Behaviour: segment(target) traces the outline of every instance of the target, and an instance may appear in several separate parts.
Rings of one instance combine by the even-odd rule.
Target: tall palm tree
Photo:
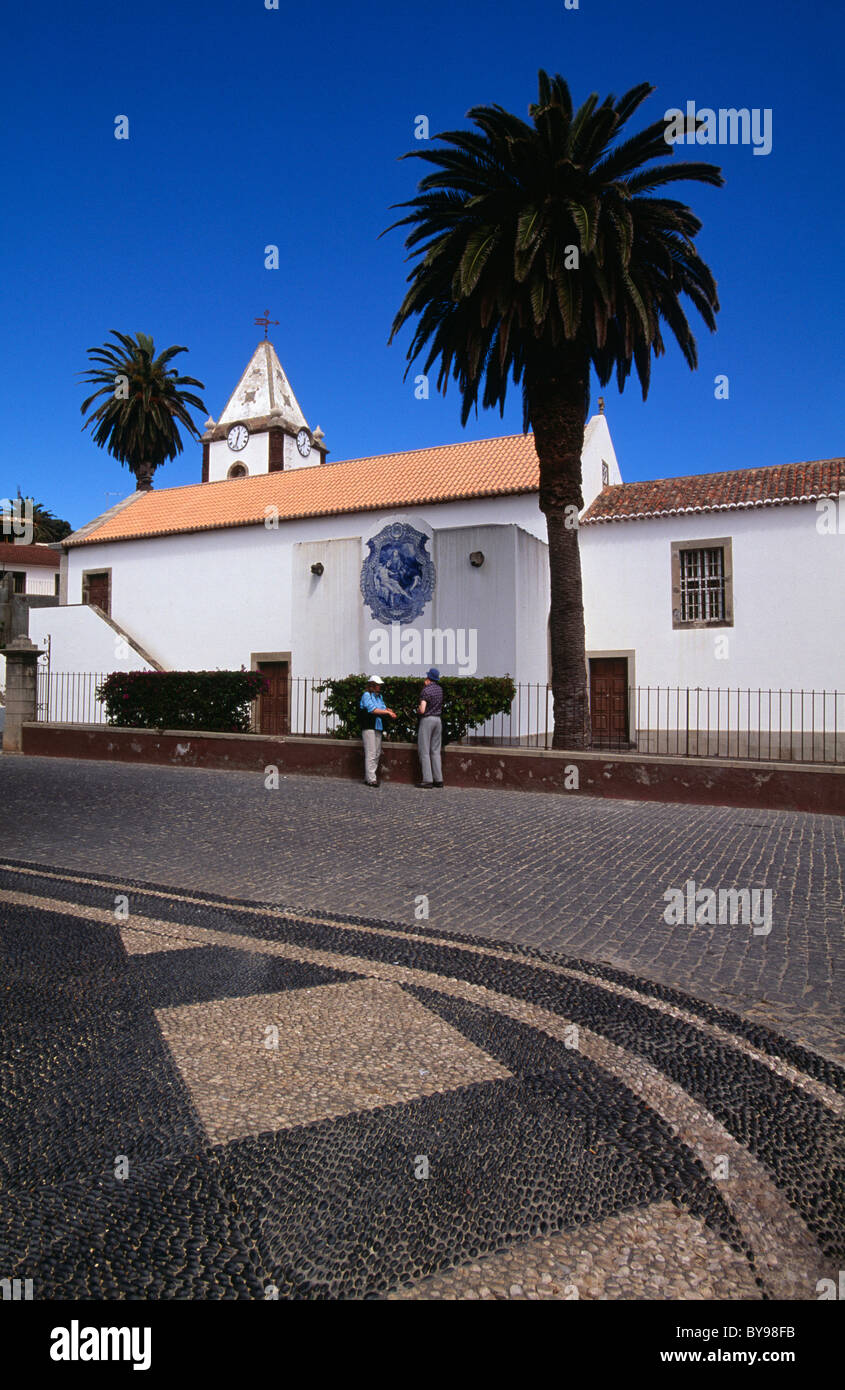
[[[183,447],[178,427],[180,421],[198,441],[200,434],[189,413],[189,407],[208,413],[201,399],[183,387],[194,386],[204,390],[204,384],[193,378],[181,375],[167,364],[178,354],[189,350],[182,346],[171,346],[156,357],[153,338],[138,332],[135,338],[110,330],[117,343],[87,350],[91,365],[87,373],[80,373],[84,380],[100,388],[81,405],[83,416],[98,397],[106,397],[84,423],[83,430],[91,426],[95,442],[128,467],[135,476],[139,490],[151,489],[154,469],[181,452]]]
[[[684,294],[712,331],[718,306],[715,279],[697,253],[693,240],[702,224],[684,204],[652,193],[675,180],[693,180],[721,186],[719,168],[701,161],[645,166],[674,152],[662,119],[618,143],[624,125],[654,88],[644,82],[620,98],[591,95],[575,113],[566,81],[539,71],[539,101],[529,107],[530,124],[496,105],[475,107],[467,113],[477,129],[440,133],[445,149],[416,149],[409,154],[436,166],[418,185],[418,196],[395,206],[413,210],[390,227],[411,226],[404,245],[417,262],[408,277],[409,288],[393,323],[390,342],[409,318],[419,316],[407,354],[408,366],[426,349],[425,372],[439,359],[438,389],[444,392],[451,374],[462,395],[462,424],[479,402],[503,413],[509,376],[522,387],[524,430],[532,428],[540,467],[539,503],[547,518],[551,591],[550,626],[555,747],[589,747],[586,657],[577,516],[583,506],[580,463],[589,404],[591,365],[603,386],[615,371],[620,391],[634,365],[646,398],[652,357],[664,352],[663,324],[668,326],[691,369],[697,365],[696,343],[679,299]]]

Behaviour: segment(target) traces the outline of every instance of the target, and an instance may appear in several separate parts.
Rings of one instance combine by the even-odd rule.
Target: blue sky
[[[209,0],[201,6],[154,0],[141,8],[93,0],[80,8],[48,2],[6,11],[2,105],[4,192],[0,358],[4,428],[0,496],[20,488],[78,526],[132,490],[131,475],[80,431],[86,351],[115,329],[152,333],[157,345],[186,344],[181,369],[205,382],[205,405],[217,419],[262,333],[253,322],[267,307],[280,322],[271,337],[310,425],[321,424],[334,460],[521,430],[521,402],[516,391],[504,414],[482,412],[462,431],[457,391],[419,402],[404,375],[407,333],[389,349],[386,340],[407,276],[401,232],[377,239],[393,217],[389,204],[411,196],[425,166],[396,158],[414,145],[414,118],[426,113],[433,131],[461,126],[470,105],[496,102],[525,116],[540,66],[567,77],[576,99],[625,90],[645,79],[657,86],[635,127],[675,106],[771,108],[773,151],[762,158],[743,146],[704,148],[727,176],[724,189],[676,185],[705,223],[697,244],[717,277],[722,308],[716,335],[697,328],[701,367],[691,374],[674,347],[656,365],[645,405],[636,382],[605,389],[606,411],[625,480],[826,457],[843,453],[843,189],[839,110],[844,22],[838,0],[800,6],[751,0],[682,7],[673,0],[581,0],[577,11],[547,0],[458,0],[450,7],[403,5],[387,0],[265,8],[264,0]],[[156,472],[157,488],[200,481],[201,447],[187,438],[183,454]],[[265,245],[280,246],[280,270],[264,269]],[[129,116],[130,140],[114,140],[115,116]],[[715,399],[714,377],[729,376],[729,400]]]

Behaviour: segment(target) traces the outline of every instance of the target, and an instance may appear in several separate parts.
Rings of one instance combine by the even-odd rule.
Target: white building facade
[[[310,429],[270,343],[260,343],[218,421],[208,421],[203,441],[203,481],[192,486],[135,493],[65,541],[60,606],[30,613],[30,635],[41,647],[48,641],[53,672],[104,672],[123,669],[261,669],[275,681],[358,673],[417,674],[433,663],[447,675],[511,675],[519,684],[544,686],[549,678],[547,532],[538,503],[539,467],[530,434],[328,464],[323,432]],[[845,691],[845,505],[843,460],[624,484],[605,417],[601,413],[587,423],[582,460],[584,504],[579,526],[594,733],[633,743],[655,725],[638,707],[635,688]]]
[[[829,744],[815,735],[832,734],[839,743],[845,724],[845,464],[836,460],[636,483],[604,490],[582,517],[580,534],[588,658],[593,702],[617,700],[609,738],[665,751],[754,751],[779,756],[805,739],[805,752],[826,753]],[[659,741],[660,729],[701,733],[704,739]],[[757,735],[751,750],[746,735]]]
[[[13,589],[16,594],[47,596],[56,595],[59,591],[60,554],[52,545],[14,541],[0,544],[0,581],[7,575],[12,575]]]

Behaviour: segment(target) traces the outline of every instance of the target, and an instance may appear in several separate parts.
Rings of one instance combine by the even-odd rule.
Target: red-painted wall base
[[[671,758],[628,754],[568,753],[539,750],[452,746],[444,752],[444,779],[449,786],[549,792],[623,799],[766,808],[845,815],[845,767]],[[362,744],[358,741],[228,734],[199,734],[29,722],[23,726],[23,754],[262,772],[272,765],[281,773],[363,780]],[[414,745],[384,743],[380,773],[385,783],[409,784],[419,779],[419,766]]]

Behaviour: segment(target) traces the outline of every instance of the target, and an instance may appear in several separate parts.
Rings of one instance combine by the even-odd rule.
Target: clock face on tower
[[[246,445],[249,439],[249,432],[246,426],[241,423],[232,427],[228,433],[227,438],[228,447],[233,451],[241,451]]]
[[[296,442],[298,450],[303,458],[307,458],[311,451],[311,442],[310,435],[307,429],[301,429],[296,436]]]

